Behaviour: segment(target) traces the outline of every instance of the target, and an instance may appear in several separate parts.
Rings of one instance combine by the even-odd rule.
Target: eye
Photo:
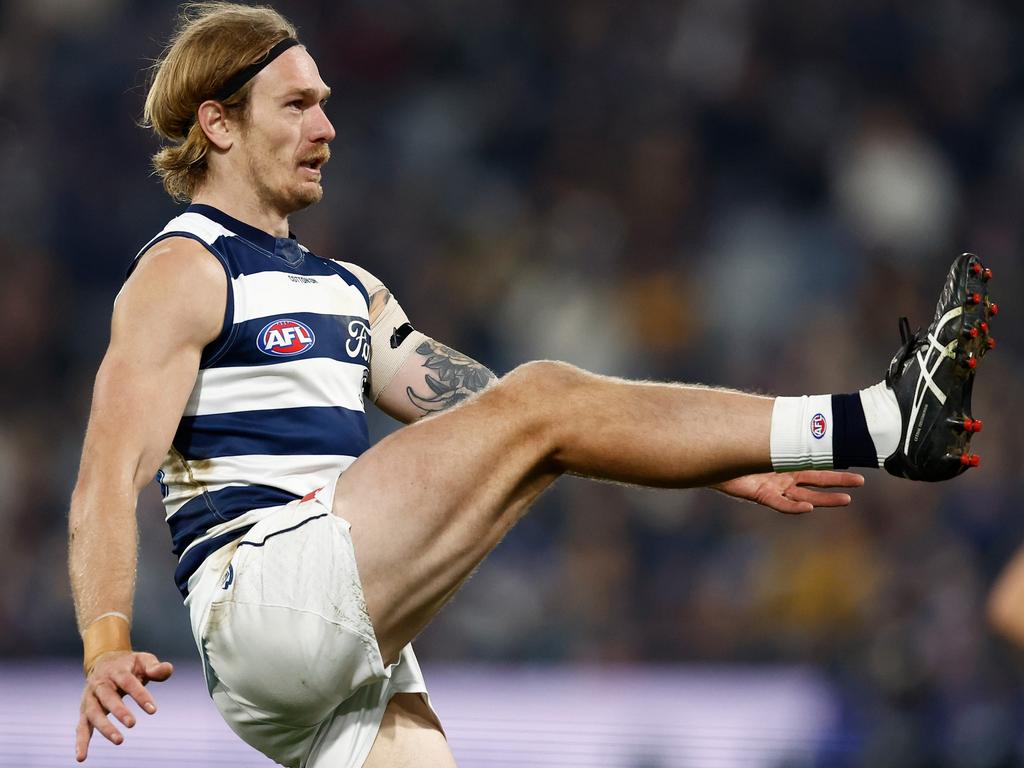
[[[303,101],[300,99],[289,101],[286,106],[290,108],[303,109],[304,105]]]

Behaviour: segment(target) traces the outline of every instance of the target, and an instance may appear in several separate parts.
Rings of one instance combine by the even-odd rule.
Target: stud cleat
[[[982,277],[986,282],[992,279],[993,273],[991,269],[987,268],[983,270]]]
[[[994,316],[998,315],[999,309],[996,303],[992,302],[989,306],[989,312],[990,316]]]
[[[967,417],[962,420],[952,422],[962,427],[965,432],[969,432],[976,433],[981,431],[983,427],[983,422],[980,420],[975,420],[969,417]]]
[[[900,329],[903,345],[890,364],[885,381],[896,397],[903,421],[900,440],[896,449],[883,463],[887,471],[897,476],[924,481],[946,480],[980,464],[980,458],[970,452],[970,440],[982,427],[982,422],[971,417],[971,396],[978,363],[991,347],[987,342],[988,321],[999,309],[989,300],[986,268],[974,254],[962,254],[951,266],[931,324],[927,329],[911,333],[908,319],[900,318]]]
[[[993,350],[996,346],[996,340],[992,337],[988,337],[986,340],[986,346],[988,350]]]
[[[980,455],[964,453],[960,455],[959,460],[960,464],[964,469],[976,467],[980,466]]]

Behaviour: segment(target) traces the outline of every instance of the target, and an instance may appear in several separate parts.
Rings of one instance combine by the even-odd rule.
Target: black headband
[[[300,44],[297,39],[289,37],[278,42],[265,54],[254,62],[233,75],[213,97],[218,101],[224,101],[230,97],[285,51],[292,47]]]

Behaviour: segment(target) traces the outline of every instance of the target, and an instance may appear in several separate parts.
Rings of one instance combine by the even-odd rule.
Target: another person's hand
[[[81,714],[76,731],[76,758],[80,763],[86,759],[89,745],[94,728],[116,746],[124,741],[122,735],[106,715],[111,714],[127,728],[134,727],[135,718],[125,705],[122,697],[128,694],[147,714],[154,714],[156,710],[155,700],[143,686],[150,681],[164,681],[171,676],[174,667],[168,662],[161,662],[151,653],[128,651],[112,651],[99,657],[87,677],[80,709]]]
[[[743,476],[711,487],[733,497],[754,502],[786,514],[801,514],[809,512],[818,507],[841,507],[851,504],[851,496],[843,492],[820,489],[861,487],[866,480],[862,475],[850,472],[826,470],[806,470],[790,473],[768,473]]]

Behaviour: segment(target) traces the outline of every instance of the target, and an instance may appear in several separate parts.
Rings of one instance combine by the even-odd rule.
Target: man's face
[[[301,45],[284,52],[254,79],[250,95],[249,114],[239,143],[251,182],[256,190],[261,202],[286,216],[319,201],[322,196],[321,167],[330,157],[328,144],[335,136],[335,132],[322,107],[331,91],[320,78],[315,62]]]

